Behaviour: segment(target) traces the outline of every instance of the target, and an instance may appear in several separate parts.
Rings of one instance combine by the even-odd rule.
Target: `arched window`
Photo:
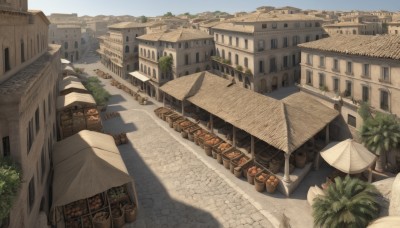
[[[144,66],[144,73],[147,74],[147,68],[148,67]]]
[[[130,37],[126,36],[126,42],[129,42],[129,38]]]
[[[152,59],[155,60],[155,53],[156,52],[152,51]]]
[[[79,48],[78,47],[78,43],[79,42],[75,41],[74,46],[75,49]]]
[[[125,47],[125,53],[129,53],[129,46],[127,44]]]
[[[65,42],[64,45],[64,49],[66,49],[67,51],[68,47],[68,42]]]
[[[148,68],[148,74],[150,75],[151,74],[151,70],[149,66]]]
[[[222,50],[222,58],[225,59],[225,50]]]
[[[143,64],[140,64],[140,71],[143,72]]]
[[[156,78],[156,71],[157,70],[153,69],[153,77]]]
[[[21,49],[21,62],[22,64],[25,60],[25,50],[24,45],[25,47],[24,42],[21,38],[21,45],[20,43]]]

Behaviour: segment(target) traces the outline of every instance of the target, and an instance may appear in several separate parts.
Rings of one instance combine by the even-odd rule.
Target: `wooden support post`
[[[234,125],[233,127],[233,131],[232,142],[232,146],[235,147],[236,147],[236,129]]]
[[[183,115],[184,117],[184,100],[181,101],[182,117]]]
[[[372,167],[373,166],[369,167],[368,172],[369,172],[368,177],[368,182],[371,183],[372,183]]]
[[[330,132],[329,123],[326,127],[326,136],[325,143],[328,144],[329,144],[330,140],[330,135],[328,134],[330,134],[329,130]]]
[[[213,132],[213,116],[210,112],[210,130],[212,134]]]
[[[165,92],[163,92],[163,107],[165,107]]]
[[[283,181],[288,182],[286,183],[290,183],[291,182],[290,177],[290,165],[289,161],[290,157],[290,153],[286,153],[284,154],[285,158],[284,175]]]
[[[255,150],[254,152],[255,148],[253,147],[255,147],[254,143],[255,139],[254,141],[254,137],[255,136],[251,135],[251,155],[254,161],[255,159]]]

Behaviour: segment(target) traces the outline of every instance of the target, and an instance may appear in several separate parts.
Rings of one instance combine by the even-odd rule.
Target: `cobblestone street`
[[[119,111],[121,116],[103,122],[106,133],[113,133],[128,132],[129,144],[118,146],[131,176],[135,179],[139,202],[139,209],[138,220],[126,227],[277,227],[283,212],[289,217],[292,227],[312,227],[311,211],[305,200],[296,195],[294,199],[288,199],[279,193],[271,196],[266,193],[261,194],[255,191],[253,186],[242,180],[236,178],[227,170],[213,159],[205,155],[204,150],[182,137],[152,112],[159,104],[151,99],[148,105],[140,105],[128,94],[110,85],[110,80],[101,79],[105,87],[112,95],[106,112]],[[104,70],[94,55],[85,59],[86,64],[75,64],[76,67],[82,67],[90,75],[95,75],[93,70],[98,68]],[[296,212],[304,206],[302,213]]]

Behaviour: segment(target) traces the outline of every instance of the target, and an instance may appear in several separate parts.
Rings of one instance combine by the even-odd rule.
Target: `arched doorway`
[[[278,80],[276,76],[275,75],[272,79],[272,91],[276,90],[278,87]]]

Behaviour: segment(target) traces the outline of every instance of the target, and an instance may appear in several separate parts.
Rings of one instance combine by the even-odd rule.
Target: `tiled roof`
[[[389,59],[400,60],[400,35],[379,35],[375,36],[359,35],[334,35],[334,36],[327,38],[311,42],[298,45],[299,47],[313,49],[317,50],[334,52],[351,55],[355,55]]]
[[[132,28],[146,27],[146,25],[142,23],[130,22],[123,22],[119,23],[108,26],[108,28],[115,29]]]
[[[247,33],[253,33],[255,29],[254,30],[254,25],[248,25],[232,23],[222,23],[213,27],[213,29],[217,29],[224,30],[240,32]]]
[[[309,21],[309,20],[313,21],[318,20],[318,21],[323,19],[317,17],[303,14],[299,13],[300,14],[278,14],[267,12],[254,12],[256,13],[249,14],[236,18],[232,19],[235,21],[240,22],[263,22],[284,21]]]
[[[214,37],[202,31],[194,29],[178,29],[176,30],[170,30],[162,32],[158,32],[150,34],[146,34],[136,38],[140,40],[155,41],[161,41],[174,42],[190,40],[203,39],[211,39]]]
[[[351,27],[362,26],[366,25],[364,23],[350,22],[338,22],[340,23],[330,24],[325,25],[322,27]]]

